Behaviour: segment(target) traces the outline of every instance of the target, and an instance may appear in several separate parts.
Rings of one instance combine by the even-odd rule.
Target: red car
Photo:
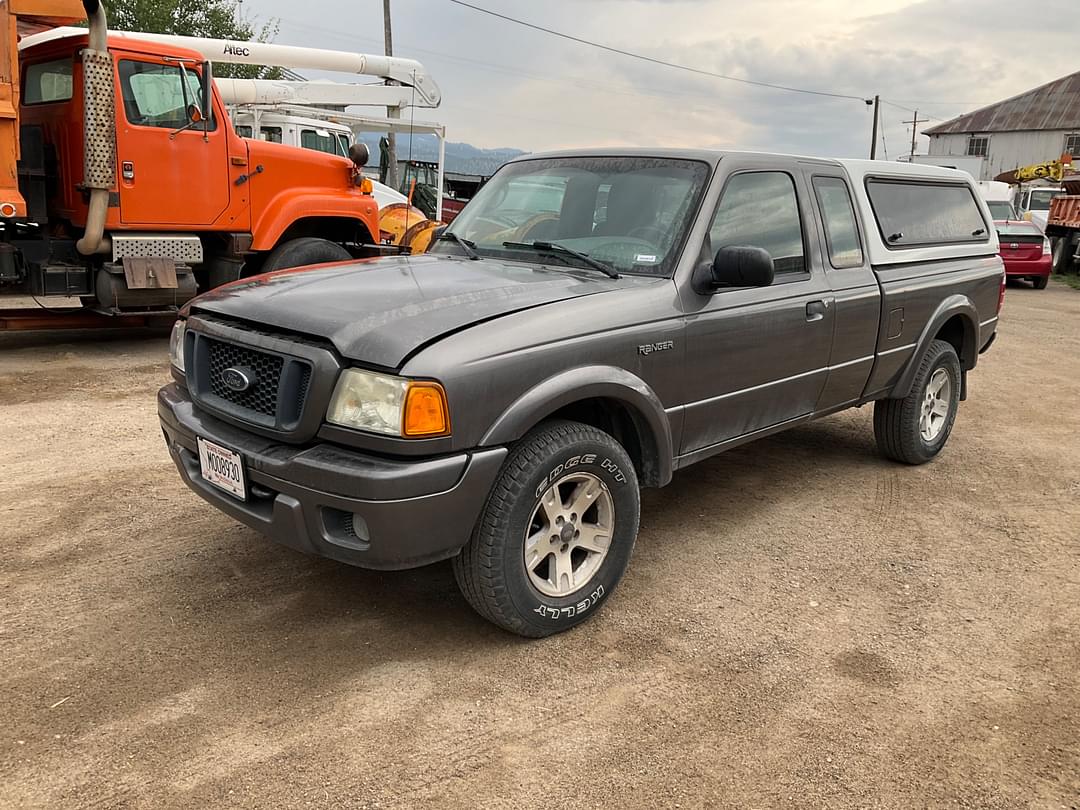
[[[995,223],[1000,243],[1000,254],[1004,262],[1007,280],[1024,279],[1031,281],[1035,289],[1043,289],[1047,286],[1052,269],[1052,260],[1050,243],[1038,226],[1028,221],[1000,221]]]

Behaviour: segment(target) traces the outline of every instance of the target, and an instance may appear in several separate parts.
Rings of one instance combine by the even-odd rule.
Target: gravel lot
[[[154,392],[168,378],[164,335],[10,335],[0,337],[0,707],[0,806],[9,807],[702,807],[1078,807],[1080,792],[1080,293],[1054,283],[1048,290],[1010,289],[999,339],[974,374],[949,447],[932,465],[909,469],[880,460],[873,450],[870,408],[841,414],[728,453],[678,474],[672,487],[645,493],[642,531],[629,573],[604,611],[578,630],[546,641],[525,642],[485,624],[459,598],[448,564],[393,575],[357,570],[276,547],[212,509],[180,485],[157,426]]]

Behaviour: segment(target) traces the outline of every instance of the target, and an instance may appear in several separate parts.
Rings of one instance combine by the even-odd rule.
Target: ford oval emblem
[[[222,381],[225,386],[231,390],[240,393],[248,390],[254,385],[255,381],[254,374],[248,368],[228,367],[222,373]]]

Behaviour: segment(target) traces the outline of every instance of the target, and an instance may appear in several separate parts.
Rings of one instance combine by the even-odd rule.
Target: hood
[[[190,302],[190,312],[216,314],[329,340],[343,357],[388,368],[397,368],[415,350],[441,336],[493,318],[533,307],[656,280],[627,276],[617,280],[587,271],[588,276],[557,271],[531,264],[508,263],[489,259],[474,261],[447,256],[426,255],[418,257],[394,257],[351,261],[270,273],[219,287]]]

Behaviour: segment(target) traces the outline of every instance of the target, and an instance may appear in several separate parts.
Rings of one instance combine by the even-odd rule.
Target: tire
[[[292,268],[353,259],[351,254],[341,245],[322,238],[310,237],[303,237],[289,240],[280,244],[271,251],[260,269],[263,273]]]
[[[1072,236],[1069,235],[1061,237],[1057,237],[1052,240],[1052,273],[1065,274],[1071,269],[1073,262],[1073,251]]]
[[[941,340],[933,340],[920,363],[909,394],[901,399],[887,399],[876,401],[874,411],[874,431],[879,450],[886,458],[909,464],[923,464],[937,456],[944,446],[952,430],[958,409],[962,377],[960,363],[953,345]],[[943,390],[947,397],[943,413],[933,412],[937,418],[930,417],[929,424],[923,421],[924,409],[932,403],[939,403]],[[948,384],[947,390],[943,383],[939,386],[937,397],[931,397],[930,384],[938,385],[943,374]]]
[[[1039,276],[1032,278],[1033,289],[1039,290],[1046,289],[1047,285],[1048,287],[1049,277],[1047,276]]]
[[[613,592],[629,563],[638,529],[640,502],[637,477],[629,456],[614,438],[597,428],[571,421],[554,421],[541,424],[515,445],[496,480],[471,539],[452,563],[456,580],[467,601],[482,617],[519,636],[538,638],[565,631],[592,616]],[[577,497],[587,498],[584,509],[573,509]],[[535,538],[536,550],[527,556],[528,538]],[[591,532],[593,542],[586,548],[578,544]]]

